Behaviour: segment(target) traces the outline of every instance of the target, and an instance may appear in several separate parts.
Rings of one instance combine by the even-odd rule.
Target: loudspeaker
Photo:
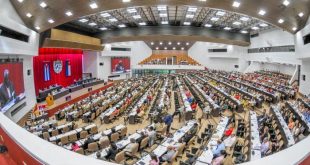
[[[29,68],[27,71],[27,75],[30,76],[31,74],[31,70]]]
[[[303,82],[304,81],[306,81],[306,75],[302,75]]]
[[[98,66],[103,66],[105,64],[102,62],[98,64],[100,65]]]

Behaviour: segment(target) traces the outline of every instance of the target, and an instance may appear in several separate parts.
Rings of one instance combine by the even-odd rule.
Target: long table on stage
[[[95,80],[97,81],[93,81],[85,83],[83,85],[84,88],[90,87],[101,83],[104,83],[104,80]]]

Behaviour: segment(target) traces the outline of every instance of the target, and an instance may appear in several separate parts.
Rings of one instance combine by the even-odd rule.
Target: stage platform
[[[62,109],[70,104],[72,104],[89,96],[101,90],[107,89],[109,87],[113,85],[113,82],[107,82],[107,84],[100,84],[92,86],[93,87],[84,88],[68,94],[55,100],[53,105],[48,107],[46,107],[46,112],[47,112],[49,117],[53,116],[56,112]],[[38,104],[39,106],[42,105],[46,104],[46,102],[45,101]],[[66,98],[71,95],[71,99],[67,101]],[[92,88],[91,92],[87,90],[90,88]]]

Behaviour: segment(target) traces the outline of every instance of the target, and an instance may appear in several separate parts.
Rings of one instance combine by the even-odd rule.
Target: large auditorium
[[[232,165],[239,164],[250,165],[310,165],[310,0],[0,0],[0,165],[101,165]]]

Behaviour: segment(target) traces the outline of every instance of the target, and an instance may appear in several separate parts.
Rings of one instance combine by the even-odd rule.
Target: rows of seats
[[[199,63],[192,58],[186,54],[173,55],[165,54],[152,54],[151,56],[145,59],[138,63],[141,65],[150,64],[157,64],[166,65],[166,59],[169,58],[174,58],[177,60],[172,64],[175,65],[200,65]]]

